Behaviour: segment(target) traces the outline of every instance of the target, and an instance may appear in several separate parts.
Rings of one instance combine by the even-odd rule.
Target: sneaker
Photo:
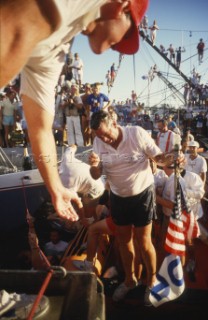
[[[22,294],[18,295],[20,296],[17,302],[14,307],[15,308],[14,312],[17,319],[27,319],[35,301],[37,297],[37,295],[33,295]],[[46,296],[42,296],[42,297],[36,309],[35,310],[33,317],[33,319],[35,319],[41,316],[47,312],[49,308],[49,300]]]
[[[146,287],[145,293],[144,296],[144,305],[148,307],[152,306],[152,304],[150,300],[151,287],[150,289],[150,287]]]
[[[124,284],[126,283],[121,283],[116,289],[114,292],[113,296],[112,297],[113,301],[117,302],[124,299],[128,292],[133,289],[137,286],[137,283],[134,283],[136,284],[132,287],[129,287]]]
[[[13,296],[6,291],[5,290],[1,290],[0,293],[0,316],[7,312],[9,310],[14,306],[16,302],[13,298]]]
[[[4,290],[1,290],[0,295],[0,316],[6,313],[7,312],[11,312],[12,314],[12,319],[26,319],[28,316],[37,297],[37,295],[19,294],[15,293],[8,293]],[[40,301],[35,311],[33,319],[40,316],[41,315],[47,311],[49,307],[49,300],[47,297],[43,296]]]
[[[93,263],[86,260],[82,261],[83,260],[74,260],[72,261],[74,266],[81,271],[94,272],[94,268]]]

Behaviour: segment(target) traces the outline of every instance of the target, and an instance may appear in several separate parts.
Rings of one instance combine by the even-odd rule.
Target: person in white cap
[[[188,171],[194,172],[198,174],[201,178],[205,185],[206,178],[207,166],[207,164],[205,158],[204,158],[198,154],[199,143],[196,141],[189,141],[188,144],[189,152],[190,153],[185,155],[186,159],[185,169]]]

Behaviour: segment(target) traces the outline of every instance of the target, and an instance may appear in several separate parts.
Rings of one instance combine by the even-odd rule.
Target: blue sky
[[[168,0],[150,0],[148,10],[146,12],[150,26],[155,18],[160,29],[157,33],[156,44],[158,47],[162,43],[166,49],[172,43],[175,48],[180,46],[185,47],[186,52],[182,53],[182,60],[181,69],[188,77],[194,66],[197,72],[201,75],[201,83],[208,83],[208,22],[207,18],[208,6],[208,0],[176,0],[172,1]],[[146,42],[141,39],[140,44],[140,50],[133,56],[125,55],[123,60],[113,87],[109,95],[110,99],[125,100],[131,95],[131,91],[135,90],[140,97],[140,101],[152,105],[156,103],[182,104],[171,93],[157,76],[153,81],[148,88],[148,81],[142,79],[142,76],[147,74],[152,65],[157,64],[158,69],[178,88],[183,86],[184,81],[176,73]],[[118,64],[119,54],[111,49],[100,55],[95,55],[89,47],[87,38],[82,35],[78,35],[75,39],[72,49],[73,53],[78,52],[84,63],[84,77],[83,82],[88,82],[92,83],[98,81],[103,82],[102,91],[107,94],[107,89],[105,76],[112,63]],[[200,38],[203,38],[207,50],[204,54],[204,61],[199,67],[196,48]]]

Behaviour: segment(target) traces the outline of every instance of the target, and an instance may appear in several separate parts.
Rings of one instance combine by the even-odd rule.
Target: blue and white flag
[[[157,307],[166,302],[168,302],[177,298],[184,292],[185,286],[183,275],[183,269],[181,263],[180,257],[175,255],[169,254],[165,258],[157,275],[157,279],[154,286],[151,290],[150,296],[150,300],[153,306]]]

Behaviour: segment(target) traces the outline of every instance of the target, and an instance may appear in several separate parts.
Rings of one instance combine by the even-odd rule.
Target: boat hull
[[[38,169],[34,169],[32,170],[19,172],[1,175],[0,178],[0,219],[0,232],[6,232],[18,228],[22,225],[26,223],[26,210],[28,209],[30,214],[34,215],[37,210],[45,200],[49,198],[49,195]]]

